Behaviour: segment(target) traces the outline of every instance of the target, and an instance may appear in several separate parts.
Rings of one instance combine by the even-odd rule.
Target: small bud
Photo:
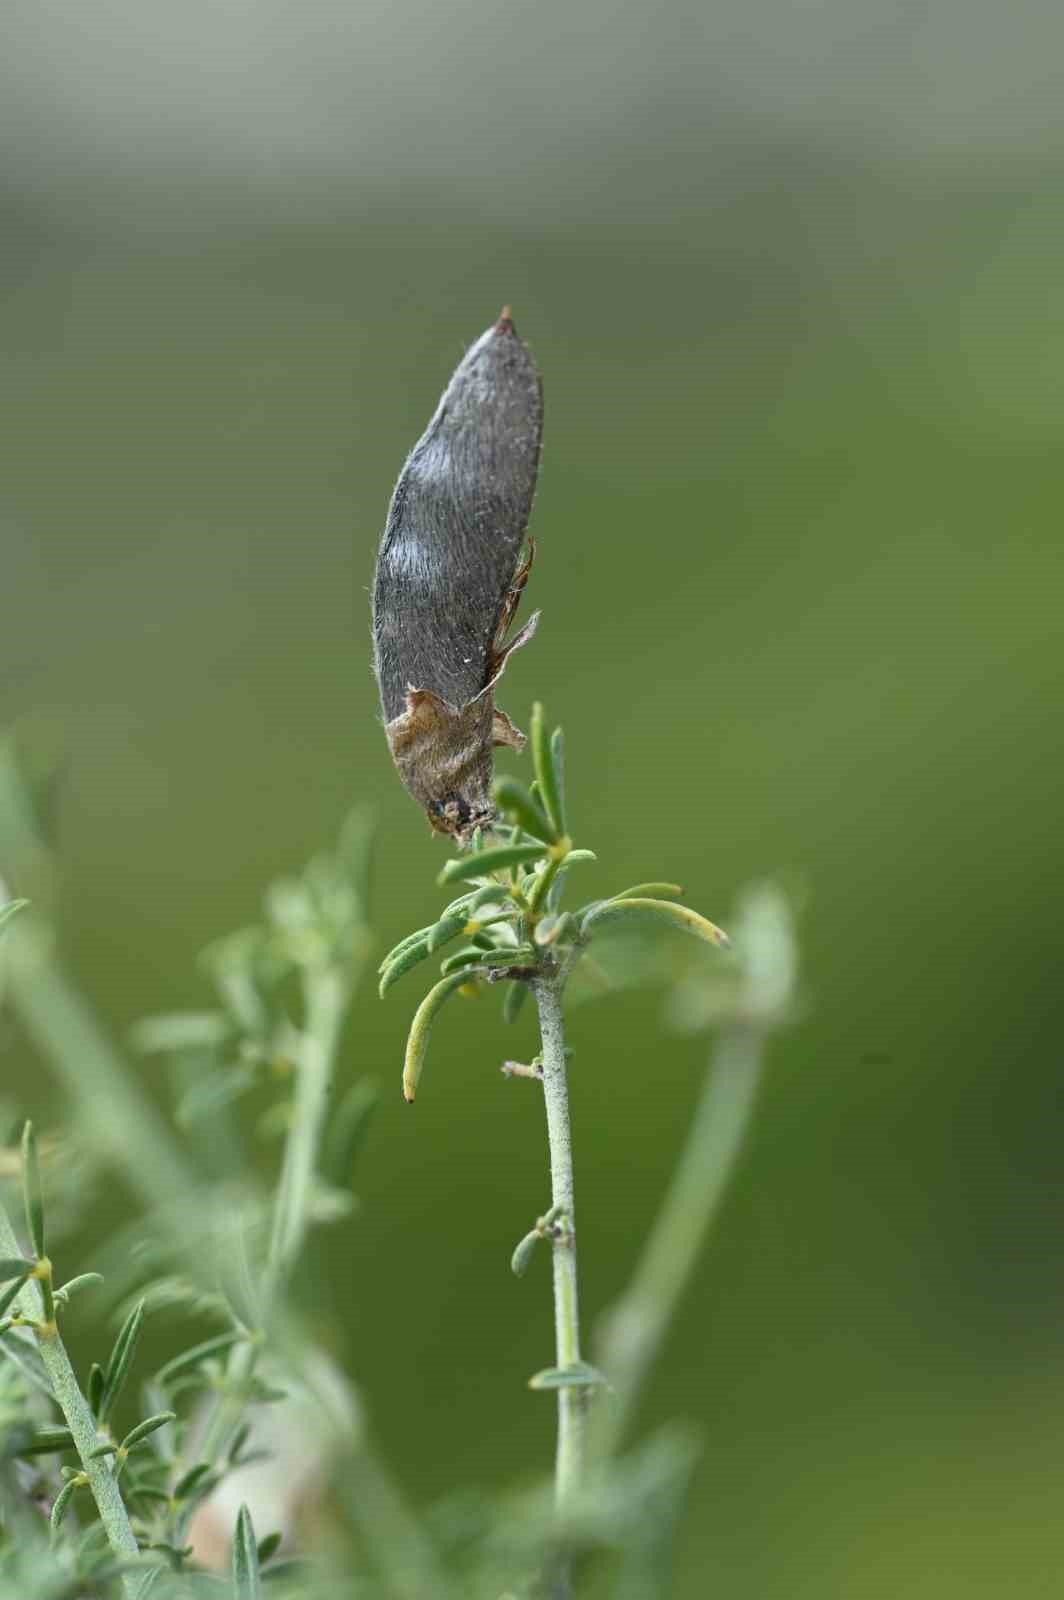
[[[524,1275],[530,1264],[536,1248],[542,1236],[538,1230],[532,1230],[521,1239],[514,1251],[511,1258],[511,1269],[515,1276],[520,1277]]]

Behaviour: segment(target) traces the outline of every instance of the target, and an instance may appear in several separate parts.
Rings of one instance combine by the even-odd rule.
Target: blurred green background
[[[353,798],[372,800],[382,819],[377,917],[381,949],[434,915],[441,850],[392,775],[370,675],[367,586],[393,480],[461,350],[508,300],[545,373],[547,424],[531,597],[544,623],[507,674],[503,705],[522,724],[536,696],[566,725],[577,834],[600,853],[588,892],[667,875],[718,921],[750,878],[779,873],[801,888],[806,1017],[778,1046],[755,1137],[649,1399],[646,1421],[683,1414],[704,1429],[705,1451],[682,1536],[676,1594],[799,1600],[1058,1594],[1064,1485],[1063,1269],[1058,921],[1064,213],[1059,10],[1046,6],[725,3],[712,6],[377,4],[35,3],[8,8],[0,86],[5,463],[0,501],[0,723],[44,713],[66,730],[59,819],[68,961],[118,1036],[141,1014],[203,1000],[195,952],[254,913],[261,886],[330,836]],[[442,1020],[416,1113],[401,1106],[397,1077],[413,991],[402,985],[381,1005],[368,988],[347,1038],[344,1072],[377,1075],[387,1091],[362,1170],[360,1219],[327,1235],[347,1296],[333,1339],[363,1384],[386,1451],[417,1499],[526,1474],[549,1458],[553,1407],[522,1384],[551,1350],[546,1279],[512,1280],[506,1258],[546,1196],[540,1107],[496,1065],[532,1047],[530,1019],[508,1034],[491,999]],[[618,1291],[687,1123],[705,1057],[701,1042],[664,1036],[658,996],[646,991],[583,1007],[572,1019],[585,1305],[591,1316]],[[23,1046],[9,1038],[3,1081],[46,1121],[61,1108]]]

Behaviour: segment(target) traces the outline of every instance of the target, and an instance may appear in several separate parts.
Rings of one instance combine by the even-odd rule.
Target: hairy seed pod
[[[402,782],[424,808],[434,829],[463,839],[496,816],[491,790],[494,745],[524,746],[524,736],[494,704],[494,689],[510,653],[532,636],[538,613],[509,641],[506,636],[531,567],[534,545],[521,559],[539,464],[542,423],[542,389],[532,354],[517,335],[507,308],[472,347],[458,366],[427,429],[407,459],[396,486],[378,555],[373,602],[375,665],[389,744]]]

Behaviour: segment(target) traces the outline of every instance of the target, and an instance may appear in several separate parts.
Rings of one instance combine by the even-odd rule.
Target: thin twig
[[[266,1272],[267,1302],[293,1267],[307,1234],[312,1189],[331,1088],[338,1043],[350,995],[350,983],[346,974],[331,964],[309,971],[305,981],[307,1011],[302,1041],[293,1120],[287,1139],[280,1181],[275,1203]]]
[[[35,1323],[37,1347],[54,1396],[73,1438],[88,1485],[94,1497],[112,1550],[122,1562],[138,1559],[139,1549],[110,1461],[92,1458],[91,1453],[100,1442],[92,1413],[78,1383],[63,1342],[54,1323],[42,1325],[43,1301],[36,1283],[28,1281],[17,1301],[22,1312]],[[0,1253],[10,1258],[22,1254],[4,1206],[0,1203]],[[140,1581],[136,1575],[126,1573],[123,1578],[124,1593],[132,1600]]]

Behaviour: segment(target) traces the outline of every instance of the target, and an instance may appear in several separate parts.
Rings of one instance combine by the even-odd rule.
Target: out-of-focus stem
[[[100,1441],[92,1413],[81,1391],[62,1340],[54,1323],[42,1323],[43,1301],[38,1285],[30,1279],[16,1302],[20,1310],[36,1324],[37,1347],[55,1399],[73,1438],[88,1485],[94,1497],[112,1550],[121,1561],[136,1560],[140,1551],[109,1459],[92,1459],[91,1453]],[[0,1253],[9,1258],[22,1254],[5,1209],[0,1204]],[[123,1580],[125,1593],[132,1600],[140,1580],[137,1574],[125,1574]]]
[[[48,950],[49,933],[28,914],[24,931],[17,920],[12,930],[6,975],[9,999],[26,1030],[52,1066],[77,1110],[79,1129],[107,1161],[112,1162],[151,1208],[165,1212],[166,1204],[186,1198],[195,1179],[192,1170],[181,1157],[160,1115],[136,1086],[134,1077],[110,1042],[95,1015]]]
[[[347,975],[331,964],[311,971],[306,978],[306,1015],[292,1124],[286,1145],[273,1216],[267,1267],[267,1300],[290,1271],[302,1247],[307,1231],[311,1192],[329,1100],[337,1049],[350,992]]]
[[[596,1460],[613,1452],[630,1421],[647,1374],[659,1352],[681,1296],[696,1267],[707,1234],[729,1182],[750,1121],[763,1068],[765,1034],[753,1026],[733,1026],[719,1037],[683,1154],[627,1290],[606,1316],[599,1360],[615,1393],[611,1404],[600,1409],[594,1439]]]

